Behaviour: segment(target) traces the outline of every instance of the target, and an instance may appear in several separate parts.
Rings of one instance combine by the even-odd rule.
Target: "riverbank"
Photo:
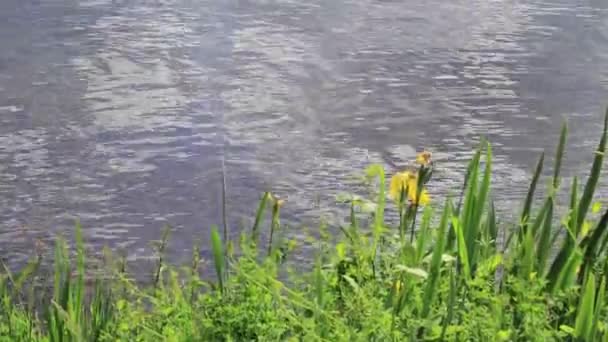
[[[387,179],[381,165],[370,165],[365,176],[376,190],[367,198],[348,195],[342,198],[351,208],[350,221],[333,235],[323,226],[315,241],[316,249],[311,271],[296,269],[289,259],[298,243],[284,238],[280,218],[281,207],[288,204],[266,192],[259,204],[254,226],[237,241],[227,241],[219,228],[211,229],[214,279],[202,279],[199,274],[200,254],[196,248],[190,266],[172,267],[162,260],[168,237],[167,233],[156,243],[158,264],[152,285],[137,285],[125,270],[125,261],[108,255],[104,263],[105,275],[88,286],[85,281],[87,266],[80,227],[76,227],[76,257],[71,259],[64,241],[57,240],[51,293],[36,290],[40,260],[35,256],[18,274],[11,274],[6,266],[0,277],[0,338],[7,341],[246,341],[285,341],[494,340],[498,341],[603,340],[608,337],[606,294],[608,263],[606,255],[608,210],[594,199],[606,149],[608,114],[588,179],[580,184],[576,176],[570,184],[562,184],[560,173],[567,137],[566,125],[562,131],[550,180],[541,179],[545,155],[540,156],[527,196],[522,201],[520,221],[509,224],[496,217],[491,195],[492,159],[491,145],[484,141],[471,159],[459,198],[435,198],[425,190],[428,182],[432,182],[433,162],[431,153],[421,152],[412,167]],[[568,212],[556,212],[559,192],[569,191]],[[398,210],[398,227],[385,223],[385,210]],[[538,184],[547,181],[551,186],[542,199],[534,199]]]

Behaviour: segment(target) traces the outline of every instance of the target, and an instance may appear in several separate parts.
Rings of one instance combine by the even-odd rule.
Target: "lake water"
[[[495,158],[494,196],[503,209],[522,197],[536,159],[543,148],[552,154],[563,118],[569,119],[571,135],[564,174],[585,173],[600,133],[603,108],[608,102],[608,3],[604,0],[334,0],[284,1],[258,0],[1,0],[0,5],[0,252],[10,263],[23,262],[37,239],[50,243],[57,233],[71,234],[75,216],[81,219],[90,250],[99,251],[102,245],[125,249],[133,259],[150,255],[149,240],[157,238],[166,222],[174,227],[170,252],[174,260],[185,259],[195,238],[207,241],[210,224],[221,224],[222,160],[225,165],[229,222],[233,234],[250,223],[260,193],[267,188],[286,198],[285,219],[313,226],[322,215],[332,222],[342,221],[342,208],[333,204],[335,194],[358,187],[352,176],[371,163],[382,162],[390,173],[396,171],[424,147],[432,150],[438,167],[430,191],[435,197],[458,188],[470,150],[482,135],[493,143]]]

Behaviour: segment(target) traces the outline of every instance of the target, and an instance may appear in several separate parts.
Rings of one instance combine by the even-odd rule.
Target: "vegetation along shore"
[[[262,195],[252,227],[241,232],[239,241],[228,241],[221,229],[211,228],[212,277],[200,276],[201,250],[195,247],[190,266],[168,266],[162,257],[169,239],[165,234],[157,244],[158,265],[150,284],[138,284],[129,275],[125,260],[106,253],[101,272],[93,281],[87,278],[90,260],[86,259],[81,227],[75,229],[76,243],[73,256],[63,239],[57,239],[51,275],[41,267],[41,257],[34,254],[28,264],[16,273],[4,265],[0,274],[0,341],[433,341],[608,341],[608,308],[606,293],[608,278],[608,208],[595,198],[607,145],[608,112],[588,176],[561,181],[560,171],[567,142],[567,125],[563,126],[552,166],[540,155],[527,192],[519,207],[510,209],[519,213],[519,222],[506,222],[498,218],[492,200],[492,147],[483,141],[472,156],[460,193],[451,198],[435,198],[425,188],[433,179],[433,160],[430,152],[419,153],[413,166],[387,177],[382,165],[371,165],[364,173],[375,190],[367,196],[344,196],[350,208],[349,222],[340,227],[323,227],[314,243],[315,251],[309,258],[309,267],[299,267],[288,259],[298,245],[287,239],[280,218],[281,206],[288,205],[268,192]],[[398,224],[385,219],[388,210],[397,210]],[[552,170],[549,180],[541,176],[548,167]],[[50,288],[41,291],[41,282]],[[546,182],[548,189],[539,191]]]

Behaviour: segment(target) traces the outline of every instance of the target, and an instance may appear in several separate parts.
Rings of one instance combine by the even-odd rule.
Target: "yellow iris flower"
[[[408,171],[404,171],[395,174],[391,179],[389,191],[389,195],[393,200],[398,201],[400,200],[401,192],[407,188],[407,196],[409,200],[413,203],[417,205],[425,205],[429,203],[430,199],[428,193],[424,188],[420,193],[420,199],[417,198],[418,194],[418,178],[416,174]]]
[[[431,162],[432,157],[432,153],[430,151],[426,151],[425,149],[425,151],[418,153],[416,157],[416,163],[423,166],[428,166]]]

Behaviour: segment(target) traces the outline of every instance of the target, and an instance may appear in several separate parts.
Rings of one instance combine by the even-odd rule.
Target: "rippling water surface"
[[[337,193],[354,187],[353,174],[373,162],[383,163],[391,173],[407,162],[423,146],[434,151],[438,169],[430,192],[440,195],[458,188],[471,148],[482,135],[491,139],[496,157],[495,198],[505,208],[522,196],[536,158],[543,149],[553,150],[563,118],[569,119],[571,134],[565,174],[585,173],[600,131],[602,107],[608,102],[608,3],[603,0],[429,0],[425,1],[359,0],[247,0],[1,0],[0,5],[0,250],[5,258],[17,263],[29,254],[36,238],[49,242],[58,233],[71,233],[74,217],[80,217],[92,250],[104,245],[126,249],[134,259],[150,255],[149,240],[157,238],[164,223],[173,225],[172,257],[185,258],[195,238],[206,241],[211,223],[221,223],[221,169],[225,159],[229,219],[234,235],[242,224],[248,225],[261,190],[270,189],[288,199],[285,216],[313,226],[321,215],[336,222],[341,220],[340,208],[332,204]]]

